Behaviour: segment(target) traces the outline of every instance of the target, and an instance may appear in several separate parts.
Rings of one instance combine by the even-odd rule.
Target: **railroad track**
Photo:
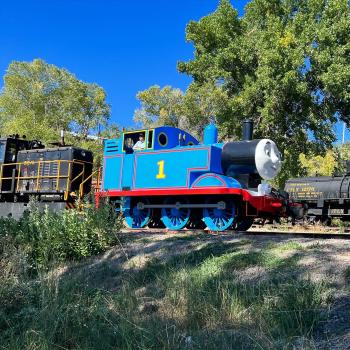
[[[264,227],[254,225],[249,231],[238,231],[228,230],[221,232],[212,231],[197,229],[186,229],[175,231],[163,228],[154,228],[141,230],[137,229],[132,230],[130,229],[123,230],[124,233],[136,232],[142,233],[165,234],[188,234],[186,235],[195,234],[203,234],[221,236],[233,235],[242,236],[267,236],[282,235],[300,237],[310,238],[333,239],[350,239],[350,229],[344,230],[344,232],[339,232],[339,228],[329,227],[323,229],[326,231],[317,231],[316,229],[313,231],[309,230],[305,231],[300,230],[295,230],[295,228],[292,228],[284,230],[280,230],[278,226]]]
[[[270,235],[268,236],[275,235],[281,235],[310,238],[334,239],[350,239],[350,233],[340,232],[320,232],[298,231],[271,231],[253,230],[249,230],[251,231],[242,232],[238,232],[239,234],[244,235],[252,235],[259,236]]]

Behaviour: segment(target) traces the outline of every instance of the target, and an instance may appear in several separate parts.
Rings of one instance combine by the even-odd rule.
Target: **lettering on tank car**
[[[308,183],[293,183],[289,185],[288,190],[294,196],[302,198],[308,197],[309,198],[318,198],[322,193],[316,190],[316,188]]]
[[[308,187],[311,188],[311,186],[309,184],[305,183],[290,183],[292,184],[288,184],[288,189],[289,191],[293,191],[297,192],[299,191],[303,191],[303,189]]]
[[[311,187],[304,187],[300,189],[302,193],[303,192],[314,192],[315,190],[315,188],[310,186]]]
[[[330,209],[329,208],[328,213],[331,214],[335,215],[344,214],[344,209]]]

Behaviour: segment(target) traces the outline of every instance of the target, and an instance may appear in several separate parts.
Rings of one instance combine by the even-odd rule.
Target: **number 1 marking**
[[[157,175],[156,174],[156,179],[162,179],[166,178],[166,175],[164,173],[164,162],[163,160],[158,162],[157,161],[158,168],[159,166],[159,171]]]

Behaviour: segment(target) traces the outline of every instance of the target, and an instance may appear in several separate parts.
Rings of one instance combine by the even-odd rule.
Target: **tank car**
[[[346,173],[340,176],[322,176],[298,178],[289,179],[286,183],[285,187],[285,191],[289,193],[290,201],[293,202],[298,202],[303,206],[299,206],[297,216],[298,217],[306,216],[310,220],[319,220],[326,222],[333,217],[337,217],[347,221],[350,220],[350,161],[347,161],[347,169]],[[299,213],[302,209],[303,213]]]
[[[284,202],[278,195],[274,195],[269,186],[261,184],[262,179],[268,180],[274,178],[280,170],[281,156],[274,142],[268,139],[252,140],[252,122],[246,121],[244,128],[244,140],[235,142],[218,143],[217,139],[218,133],[215,124],[209,124],[204,131],[202,143],[186,131],[174,127],[164,126],[152,129],[124,132],[120,138],[104,141],[104,159],[101,189],[96,195],[97,206],[101,199],[107,198],[114,202],[123,214],[127,225],[131,228],[154,227],[160,225],[172,230],[182,229],[186,227],[199,228],[205,227],[214,231],[222,231],[228,229],[247,230],[255,217],[272,217],[279,216]],[[143,149],[135,149],[135,144],[139,138],[144,141]]]
[[[32,196],[37,198],[39,207],[47,206],[55,211],[74,206],[75,199],[79,196],[90,191],[91,184],[93,156],[91,151],[70,146],[57,145],[47,149],[41,142],[34,140],[30,141],[17,135],[9,137],[0,138],[0,216],[4,217],[11,216],[17,219],[21,217],[28,206],[29,201]]]

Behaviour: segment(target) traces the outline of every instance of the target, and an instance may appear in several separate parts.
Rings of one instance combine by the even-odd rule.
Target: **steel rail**
[[[248,236],[281,236],[310,238],[331,239],[350,239],[350,233],[345,233],[337,232],[333,233],[327,232],[318,232],[296,231],[278,231],[260,230],[242,231],[228,230],[219,232],[215,231],[204,230],[198,229],[184,229],[175,231],[164,228],[153,228],[133,229],[129,229],[122,230],[122,233],[135,233],[133,232],[147,233],[172,234],[170,235],[185,234],[201,234],[217,236],[233,236],[241,237]]]

